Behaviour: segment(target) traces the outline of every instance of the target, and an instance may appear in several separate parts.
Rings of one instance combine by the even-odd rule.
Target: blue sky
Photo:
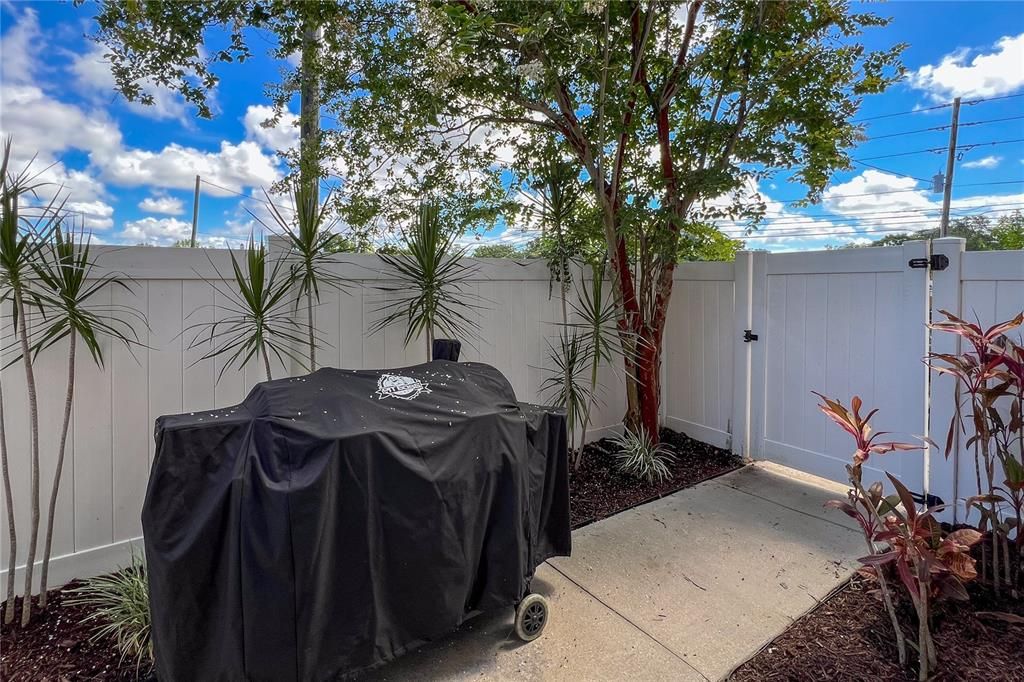
[[[76,8],[69,2],[18,2],[0,1],[2,48],[0,132],[14,135],[20,155],[38,154],[40,167],[52,164],[46,176],[69,189],[71,209],[79,212],[103,242],[168,244],[189,234],[195,173],[205,178],[200,203],[200,236],[212,245],[246,238],[253,222],[245,207],[283,172],[274,150],[293,145],[298,133],[288,118],[271,130],[258,125],[271,113],[262,92],[265,80],[284,66],[261,54],[247,64],[226,66],[215,94],[216,118],[202,121],[174,94],[158,91],[156,106],[129,105],[112,90],[112,79],[100,49],[85,36],[93,31],[91,5]],[[894,18],[890,26],[864,35],[868,48],[881,48],[900,41],[910,43],[904,55],[909,78],[884,94],[866,99],[860,115],[870,137],[851,154],[865,163],[835,176],[822,204],[798,210],[786,202],[801,197],[804,189],[780,176],[754,187],[766,199],[770,216],[748,247],[778,250],[808,249],[879,238],[887,229],[934,227],[942,197],[931,193],[929,179],[945,167],[945,154],[920,151],[946,146],[948,130],[925,130],[948,125],[952,97],[985,101],[962,107],[959,145],[965,146],[955,172],[953,215],[985,212],[991,216],[1024,206],[1024,99],[1024,64],[1024,2],[896,2],[862,7]],[[488,240],[521,242],[530,236],[500,227],[484,236]]]

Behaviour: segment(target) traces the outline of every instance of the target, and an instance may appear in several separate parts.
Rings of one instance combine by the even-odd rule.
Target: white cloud
[[[208,183],[202,186],[202,191],[213,196],[227,197],[251,187],[270,185],[281,177],[274,158],[264,153],[255,142],[245,141],[235,144],[222,140],[219,152],[208,152],[173,143],[158,151],[135,149],[122,149],[107,157],[93,159],[100,167],[104,178],[119,186],[147,186],[166,189],[193,189],[196,174]]]
[[[173,218],[162,218],[146,217],[138,220],[126,222],[120,236],[124,241],[135,244],[171,245],[177,241],[191,238],[191,223]]]
[[[490,237],[483,237],[477,238],[466,234],[457,241],[458,245],[467,248],[473,253],[480,245],[509,244],[518,248],[523,247],[541,235],[539,231],[517,227],[510,227],[498,234]]]
[[[97,200],[95,201],[70,201],[63,207],[76,219],[76,223],[83,226],[88,230],[107,230],[113,227],[114,222],[113,218],[114,208],[105,202]]]
[[[181,215],[184,211],[183,202],[177,198],[164,195],[157,195],[144,198],[138,205],[138,208],[144,212],[171,215]]]
[[[109,153],[121,146],[122,138],[119,128],[102,112],[97,111],[87,112],[76,106],[59,101],[49,96],[38,85],[6,84],[0,90],[0,128],[4,135],[13,135],[17,148],[37,153],[43,162],[51,154],[71,149],[93,152]]]
[[[1014,36],[1004,36],[997,41],[990,52],[973,54],[970,49],[962,49],[947,55],[936,65],[926,65],[911,73],[909,80],[913,87],[927,92],[935,101],[946,101],[956,96],[973,97],[988,97],[1011,93],[1024,85],[1024,33]]]
[[[13,4],[4,7],[14,15],[14,23],[3,34],[3,39],[0,44],[0,78],[5,88],[17,84],[27,83],[32,81],[38,68],[37,56],[43,44],[37,13],[32,9],[26,8],[18,15]]]
[[[249,105],[243,118],[247,139],[253,140],[270,151],[283,151],[297,148],[300,136],[299,117],[291,112],[283,112],[276,125],[265,127],[263,123],[273,118],[275,112],[273,107],[264,105]]]
[[[218,151],[210,152],[173,143],[157,151],[124,147],[120,129],[102,112],[86,112],[79,107],[55,100],[38,87],[29,85],[4,86],[0,92],[0,133],[13,136],[16,142],[17,161],[26,162],[32,154],[38,154],[41,168],[52,163],[58,153],[73,149],[87,152],[96,172],[75,171],[78,181],[96,175],[119,186],[148,186],[167,189],[192,189],[197,174],[207,181],[228,189],[204,185],[204,191],[215,196],[229,196],[246,188],[272,184],[280,177],[276,159],[250,140],[235,144],[223,140]],[[77,197],[80,188],[70,183],[67,188]]]
[[[846,244],[864,244],[896,232],[909,232],[938,227],[942,196],[918,187],[919,183],[913,179],[872,170],[867,170],[845,182],[828,189],[824,194],[822,204],[803,211],[790,208],[762,195],[767,207],[765,219],[747,243],[747,248],[777,251],[808,250]],[[982,215],[993,219],[1024,206],[1024,193],[1004,195],[979,195],[952,199],[951,214],[953,219],[973,215]],[[719,223],[725,233],[743,240],[742,226],[724,221]]]
[[[989,169],[997,167],[1001,161],[1002,157],[990,155],[977,160],[969,161],[962,164],[963,168],[976,168]]]

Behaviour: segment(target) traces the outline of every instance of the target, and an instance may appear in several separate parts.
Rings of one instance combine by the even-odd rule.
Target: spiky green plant
[[[403,236],[406,253],[390,254],[378,253],[379,257],[391,267],[399,284],[379,287],[390,298],[377,311],[386,314],[371,326],[371,332],[376,332],[397,323],[406,323],[405,346],[422,334],[426,341],[427,361],[430,357],[435,331],[457,339],[467,341],[478,333],[479,323],[473,316],[479,297],[467,287],[474,270],[461,262],[466,250],[456,245],[457,233],[443,226],[438,204],[425,202],[420,205],[417,222]]]
[[[548,365],[551,371],[540,386],[540,393],[549,404],[566,409],[569,445],[571,450],[581,450],[586,436],[585,430],[584,417],[593,401],[593,396],[586,382],[580,379],[587,366],[590,354],[583,336],[568,327],[561,329],[557,346],[548,341]]]
[[[6,589],[6,605],[4,615],[4,623],[9,624],[13,621],[15,613],[14,607],[15,578],[17,543],[11,482],[10,476],[3,403],[2,382],[0,382],[0,462],[2,462],[2,476],[8,522],[9,544],[9,550],[8,571]]]
[[[265,190],[266,206],[274,224],[268,225],[253,213],[252,215],[272,233],[280,233],[288,243],[289,251],[287,258],[291,280],[296,289],[296,306],[301,298],[305,298],[307,317],[307,340],[310,372],[316,369],[316,351],[318,343],[314,333],[314,304],[319,304],[321,286],[341,290],[347,285],[344,279],[331,272],[329,265],[334,262],[335,243],[344,238],[331,230],[336,222],[329,215],[330,192],[323,202],[319,202],[315,185],[296,180],[292,186],[292,196],[295,207],[294,218],[287,219]]]
[[[641,430],[636,431],[626,428],[622,434],[612,439],[617,447],[615,455],[618,470],[627,475],[644,480],[649,483],[660,482],[672,476],[671,466],[676,460],[675,455],[664,444],[652,442],[648,435]]]
[[[54,518],[65,455],[74,395],[77,339],[82,340],[95,363],[102,369],[104,362],[100,341],[104,337],[123,344],[130,349],[140,343],[133,322],[147,323],[144,315],[129,306],[95,304],[93,300],[100,292],[112,287],[131,292],[131,287],[123,278],[111,273],[98,273],[91,249],[91,236],[83,229],[65,231],[58,223],[46,248],[40,251],[32,267],[40,283],[36,299],[43,314],[42,328],[33,345],[33,356],[64,339],[68,339],[68,375],[63,420],[60,435],[57,460],[49,502],[40,580],[39,608],[46,608],[49,563],[51,554]]]
[[[94,624],[95,629],[90,641],[113,640],[122,661],[126,659],[134,660],[137,671],[152,664],[153,658],[149,593],[144,563],[133,549],[130,565],[111,574],[87,579],[82,586],[67,591],[71,596],[67,601],[68,605],[86,606],[93,610],[82,620]]]
[[[29,412],[30,440],[29,454],[31,463],[30,492],[31,522],[25,574],[25,584],[21,620],[23,626],[30,622],[32,586],[40,516],[40,470],[38,402],[27,321],[27,316],[35,296],[32,284],[33,266],[59,221],[65,199],[58,190],[45,206],[34,209],[32,217],[20,214],[20,201],[25,195],[36,196],[37,190],[45,184],[39,180],[41,172],[32,171],[33,159],[20,171],[11,171],[10,164],[13,141],[9,136],[4,143],[0,174],[0,304],[11,301],[13,305],[13,320],[22,363],[25,371]],[[14,518],[10,490],[5,490],[8,502],[8,518],[11,535],[11,548],[8,577],[8,604],[5,620],[12,623],[14,615],[13,579],[16,562],[16,542],[14,538]]]
[[[614,299],[605,295],[604,284],[604,260],[592,266],[590,286],[584,278],[577,287],[577,298],[571,305],[574,321],[570,326],[581,335],[586,353],[585,361],[588,366],[589,374],[588,400],[582,413],[582,431],[584,439],[591,420],[592,413],[599,397],[598,377],[602,366],[612,367],[614,359],[622,356],[620,341],[622,333],[616,328],[616,311]],[[577,469],[582,459],[583,450],[581,446],[574,454],[573,465]]]
[[[210,285],[228,301],[228,305],[202,306],[206,308],[213,307],[225,313],[223,319],[189,325],[182,333],[193,334],[188,349],[204,348],[205,352],[196,362],[224,356],[225,361],[217,378],[218,382],[229,367],[240,368],[257,356],[263,362],[267,380],[272,380],[271,355],[283,364],[287,358],[303,366],[303,360],[293,349],[304,345],[308,337],[306,326],[295,320],[289,310],[288,298],[291,287],[291,279],[285,262],[279,258],[269,263],[266,248],[261,242],[258,246],[250,236],[241,265],[233,251],[229,251],[233,273],[229,278],[218,272],[222,281],[209,281]],[[222,280],[227,280],[232,286],[225,285]]]

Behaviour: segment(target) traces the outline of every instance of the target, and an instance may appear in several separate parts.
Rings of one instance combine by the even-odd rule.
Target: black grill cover
[[[518,403],[509,382],[496,369],[482,364],[437,361],[404,369],[354,371],[323,369],[307,376],[257,384],[242,404],[222,410],[161,417],[156,422],[156,453],[142,515],[149,580],[156,665],[160,680],[320,680],[383,662],[457,627],[470,612],[513,604],[525,595],[535,568],[547,558],[570,553],[566,433],[563,413]]]

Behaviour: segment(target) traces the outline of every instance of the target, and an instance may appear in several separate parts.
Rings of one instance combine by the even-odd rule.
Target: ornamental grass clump
[[[81,587],[67,591],[73,596],[66,602],[72,606],[86,606],[93,610],[82,620],[94,623],[95,629],[91,642],[109,638],[113,640],[122,661],[129,659],[134,660],[137,670],[150,666],[153,659],[149,594],[145,566],[141,558],[133,552],[130,565],[114,573],[88,579]]]
[[[642,429],[636,431],[626,428],[622,435],[611,438],[617,447],[615,455],[618,470],[622,473],[635,478],[641,479],[649,483],[662,482],[672,476],[671,466],[676,460],[674,454],[663,444],[653,442]]]

